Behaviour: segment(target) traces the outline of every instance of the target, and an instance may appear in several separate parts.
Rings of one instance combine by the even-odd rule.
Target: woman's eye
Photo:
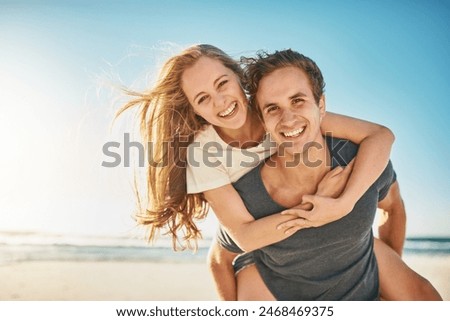
[[[218,84],[218,88],[220,88],[228,82],[228,80],[224,80],[222,81]]]
[[[197,103],[197,104],[201,104],[203,102],[207,99],[207,95],[201,97],[200,98]]]

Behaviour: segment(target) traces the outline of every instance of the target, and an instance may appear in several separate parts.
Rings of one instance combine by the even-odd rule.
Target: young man
[[[405,233],[405,212],[391,163],[389,163],[384,172],[355,205],[347,215],[336,221],[320,227],[301,230],[281,242],[238,256],[234,261],[234,269],[237,273],[237,292],[230,264],[240,250],[222,229],[219,233],[217,241],[210,251],[209,264],[216,281],[220,297],[224,299],[244,299],[267,300],[375,300],[379,298],[379,287],[378,268],[374,253],[374,242],[372,226],[377,206],[388,213],[388,220],[380,231],[380,238],[401,255]],[[301,202],[303,195],[316,194],[319,181],[336,166],[347,166],[356,154],[358,147],[350,142],[331,137],[323,137],[319,128],[325,113],[324,83],[320,70],[312,60],[289,49],[259,58],[248,66],[249,91],[254,108],[258,108],[266,128],[278,145],[278,153],[233,184],[250,212],[256,219],[285,210]],[[388,283],[384,285],[388,294],[396,290]],[[302,211],[290,210],[286,213],[302,215]],[[290,224],[301,224],[301,220],[292,220]],[[409,269],[405,275],[414,273]]]

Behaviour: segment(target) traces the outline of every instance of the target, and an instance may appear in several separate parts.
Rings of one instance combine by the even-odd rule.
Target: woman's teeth
[[[224,117],[228,116],[233,113],[237,106],[237,102],[233,103],[230,107],[223,111],[218,114],[220,117]]]
[[[283,132],[282,134],[286,137],[296,137],[298,136],[304,131],[305,127],[302,127],[302,128],[287,132]]]

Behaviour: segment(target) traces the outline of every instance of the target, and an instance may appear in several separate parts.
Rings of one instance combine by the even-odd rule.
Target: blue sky
[[[121,120],[110,132],[110,126],[116,105],[111,85],[120,83],[139,89],[145,88],[146,81],[153,79],[162,60],[179,49],[195,43],[212,43],[234,56],[249,55],[260,49],[271,51],[278,49],[292,48],[314,59],[325,76],[328,110],[381,123],[391,128],[396,136],[392,157],[408,212],[407,236],[450,236],[450,170],[448,166],[450,126],[450,81],[450,1],[233,1],[0,1],[0,131],[2,139],[2,156],[0,160],[0,230],[24,230],[72,233],[123,235],[134,229],[130,216],[134,202],[129,168],[106,169],[100,166],[103,159],[101,148],[106,141],[121,139],[120,132],[130,126],[130,120]],[[206,230],[214,223],[206,223]]]

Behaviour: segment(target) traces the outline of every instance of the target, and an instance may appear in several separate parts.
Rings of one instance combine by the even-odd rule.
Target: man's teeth
[[[304,131],[305,127],[301,127],[303,128],[298,129],[288,132],[284,132],[283,135],[287,137],[294,137],[298,136]]]
[[[237,103],[233,103],[230,107],[223,111],[218,114],[221,117],[225,117],[229,115],[234,111],[237,106]]]

